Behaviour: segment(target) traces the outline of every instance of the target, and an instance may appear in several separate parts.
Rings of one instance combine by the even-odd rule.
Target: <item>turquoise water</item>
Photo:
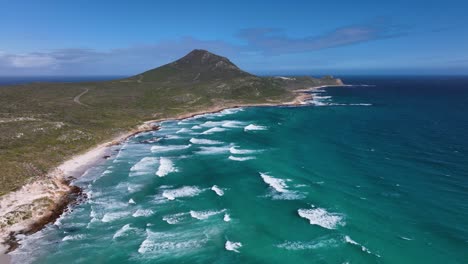
[[[164,122],[160,131],[138,135],[115,149],[115,156],[104,164],[89,171],[75,183],[84,188],[89,198],[45,229],[24,239],[21,247],[12,254],[16,263],[468,263],[468,79],[356,78],[346,82],[373,85],[321,89],[311,106],[297,107],[271,107],[231,110],[181,121]]]

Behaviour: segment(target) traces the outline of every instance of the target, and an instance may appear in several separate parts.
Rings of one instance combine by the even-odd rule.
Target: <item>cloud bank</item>
[[[353,25],[339,28],[319,35],[296,38],[289,37],[284,30],[273,28],[253,28],[241,30],[236,36],[243,44],[233,44],[223,40],[202,40],[191,37],[184,37],[174,40],[169,40],[153,44],[136,46],[109,50],[98,50],[83,48],[74,48],[17,54],[9,53],[0,51],[0,74],[4,75],[13,74],[87,74],[131,74],[166,63],[179,57],[195,48],[201,48],[229,57],[238,58],[255,54],[265,57],[311,52],[324,49],[335,48],[384,39],[403,36],[407,34],[395,26],[381,23],[371,23],[360,25]]]

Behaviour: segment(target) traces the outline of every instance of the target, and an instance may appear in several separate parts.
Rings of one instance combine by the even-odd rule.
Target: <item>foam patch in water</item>
[[[310,209],[299,209],[298,212],[299,216],[309,220],[310,224],[313,225],[317,225],[327,229],[334,229],[339,225],[344,225],[343,218],[344,217],[340,214],[335,213],[331,213],[322,208],[314,208]]]
[[[199,195],[199,194],[204,191],[195,186],[186,186],[176,189],[164,190],[162,196],[168,199],[169,200],[174,200],[178,198],[187,197],[191,197]]]

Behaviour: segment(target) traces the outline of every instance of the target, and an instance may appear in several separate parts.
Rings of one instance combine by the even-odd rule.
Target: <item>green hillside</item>
[[[328,77],[320,79],[305,77],[290,79],[256,76],[243,71],[226,58],[201,50],[194,50],[179,60],[126,79],[102,82],[72,83],[34,83],[22,85],[0,87],[0,167],[0,194],[13,190],[31,179],[45,175],[49,170],[71,156],[102,142],[108,141],[114,136],[129,130],[147,120],[172,117],[182,114],[206,110],[215,107],[227,107],[245,104],[276,103],[291,101],[296,95],[292,90],[328,84],[341,84],[340,80]]]

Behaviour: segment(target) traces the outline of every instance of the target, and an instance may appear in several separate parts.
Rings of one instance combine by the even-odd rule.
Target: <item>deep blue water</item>
[[[206,115],[182,121],[163,122],[161,131],[140,134],[116,149],[118,154],[106,163],[91,170],[76,182],[89,194],[89,199],[48,227],[22,241],[23,245],[12,254],[17,263],[349,263],[468,263],[468,78],[449,77],[347,77],[343,81],[354,86],[324,88],[317,91],[311,105],[300,107],[257,107]]]

